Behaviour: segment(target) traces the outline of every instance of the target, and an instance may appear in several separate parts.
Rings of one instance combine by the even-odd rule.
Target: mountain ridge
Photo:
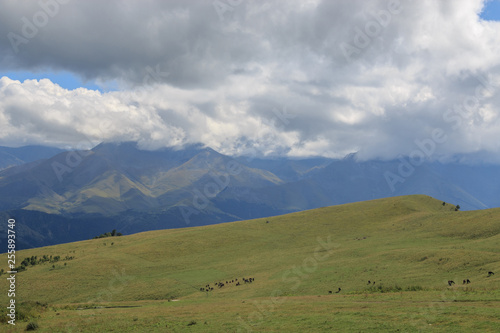
[[[48,214],[42,219],[60,224],[61,217],[67,224],[84,223],[85,218],[106,220],[106,228],[125,228],[127,233],[156,229],[209,224],[271,216],[321,207],[410,194],[426,194],[460,206],[466,211],[500,206],[500,166],[474,166],[428,162],[413,168],[412,173],[401,175],[401,159],[389,161],[357,161],[355,154],[339,159],[312,158],[299,160],[278,158],[270,159],[235,157],[223,155],[210,148],[197,145],[188,146],[183,149],[165,148],[154,151],[141,150],[135,142],[120,143],[102,143],[90,150],[61,152],[52,157],[16,166],[0,171],[0,211],[25,215],[23,211],[38,211]],[[397,182],[390,184],[387,173],[401,178]],[[37,232],[37,224],[30,224],[33,232]],[[143,224],[130,221],[130,215]]]

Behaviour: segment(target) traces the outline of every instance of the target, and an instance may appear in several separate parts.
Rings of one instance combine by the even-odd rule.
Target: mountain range
[[[49,158],[55,155],[64,151],[64,150],[58,148],[41,146],[26,146],[17,148],[7,147],[0,147],[0,170],[8,168],[12,166],[16,166],[27,163],[36,161],[42,159]]]
[[[425,194],[459,206],[464,210],[484,209],[500,206],[500,167],[496,165],[470,165],[457,162],[442,163],[436,162],[415,163],[409,159],[360,161],[352,154],[342,159],[314,158],[299,159],[232,157],[221,154],[212,149],[198,145],[185,146],[181,149],[165,148],[153,151],[141,150],[135,142],[103,143],[90,150],[80,151],[64,151],[46,147],[0,148],[0,165],[6,167],[0,173],[0,214],[3,218],[14,217],[21,222],[19,232],[23,235],[20,247],[26,248],[86,239],[114,229],[126,234],[150,230],[196,226],[263,217],[333,205],[410,194]]]

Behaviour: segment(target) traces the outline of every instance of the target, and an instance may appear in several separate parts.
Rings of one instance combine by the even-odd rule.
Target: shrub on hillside
[[[29,323],[28,324],[26,328],[26,331],[33,331],[38,329],[39,327],[38,323],[33,321]]]
[[[112,232],[107,232],[98,236],[95,236],[94,239],[105,238],[109,237],[122,236],[122,233],[118,232],[116,232],[116,229],[113,229]]]

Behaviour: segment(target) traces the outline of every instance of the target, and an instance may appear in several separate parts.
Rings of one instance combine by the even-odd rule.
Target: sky
[[[276,1],[220,0],[210,1],[50,0],[28,1],[5,0],[0,2],[0,146],[19,146],[34,144],[81,149],[103,142],[137,141],[144,150],[199,143],[226,154],[235,155],[305,157],[320,156],[340,158],[355,151],[359,159],[394,159],[401,155],[443,160],[466,154],[480,160],[500,163],[500,0],[373,0],[304,0]]]

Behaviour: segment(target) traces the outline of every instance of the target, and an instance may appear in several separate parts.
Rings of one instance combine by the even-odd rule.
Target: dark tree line
[[[107,232],[98,236],[95,236],[94,239],[105,238],[109,237],[122,236],[122,233],[116,231],[116,229],[113,229],[112,232]]]

